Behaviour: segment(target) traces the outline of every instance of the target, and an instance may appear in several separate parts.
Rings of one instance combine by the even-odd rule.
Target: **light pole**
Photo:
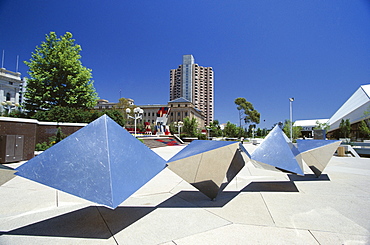
[[[10,101],[3,101],[1,104],[8,114],[12,111],[10,110],[20,107],[19,103],[14,103]]]
[[[136,109],[135,107],[133,111],[134,113],[134,117],[130,116],[129,114],[131,113],[131,109],[129,108],[126,109],[127,118],[131,118],[134,119],[134,134],[135,138],[137,136],[136,131],[136,123],[137,119],[142,119],[142,115],[144,111],[140,107],[136,107]]]
[[[209,140],[210,138],[210,133],[211,127],[210,126],[206,126],[207,133],[208,137]]]
[[[177,127],[178,127],[178,132],[180,138],[180,136],[181,127],[183,126],[183,122],[181,121],[177,121],[179,122],[174,122],[174,126]]]
[[[290,104],[290,125],[291,123],[290,128],[290,138],[291,142],[293,142],[292,138],[294,137],[292,137],[293,131],[293,126],[292,111],[292,103],[294,100],[293,96],[292,98],[289,98]]]

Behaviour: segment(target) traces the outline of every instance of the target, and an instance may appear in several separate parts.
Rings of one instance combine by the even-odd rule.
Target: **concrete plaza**
[[[0,244],[164,244],[168,245],[219,244],[370,244],[370,158],[333,157],[321,177],[316,179],[311,173],[304,177],[258,169],[248,163],[223,192],[213,202],[168,169],[164,170],[114,210],[106,208],[20,177],[15,177],[0,186]],[[167,160],[184,146],[169,146],[152,149]],[[11,170],[0,168],[0,184],[9,178]],[[251,152],[257,147],[250,144],[243,144]],[[23,163],[6,164],[13,169]]]

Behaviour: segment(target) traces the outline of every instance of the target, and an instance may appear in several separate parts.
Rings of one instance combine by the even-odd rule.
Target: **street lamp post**
[[[255,137],[255,131],[256,125],[254,124],[255,125],[250,125],[250,129],[252,132],[252,139],[256,138]]]
[[[292,143],[293,141],[292,139],[294,138],[292,137],[293,131],[293,126],[292,111],[292,103],[294,100],[293,96],[292,98],[289,98],[290,104],[290,125],[291,123],[290,128],[290,139]]]
[[[210,133],[211,127],[210,126],[206,126],[207,133],[208,137],[209,140],[210,138]]]
[[[179,122],[174,122],[174,126],[178,128],[178,133],[180,138],[180,133],[182,125],[183,127],[183,122],[181,121],[177,121]]]
[[[142,119],[142,115],[144,111],[140,107],[136,107],[135,109],[134,107],[133,113],[134,111],[134,116],[130,116],[129,114],[131,113],[131,109],[129,108],[126,109],[127,118],[135,119],[134,120],[134,134],[135,138],[137,136],[136,131],[137,131],[136,128],[137,123],[136,125],[137,118],[138,119]]]
[[[3,101],[1,104],[8,114],[10,113],[12,109],[18,108],[20,107],[19,103],[14,103],[11,101]]]

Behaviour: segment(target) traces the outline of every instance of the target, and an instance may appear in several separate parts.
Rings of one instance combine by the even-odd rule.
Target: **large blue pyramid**
[[[162,170],[166,167],[166,161],[155,153],[107,116],[104,115],[31,160],[17,168],[17,175],[74,195],[85,199],[114,209],[137,190]]]

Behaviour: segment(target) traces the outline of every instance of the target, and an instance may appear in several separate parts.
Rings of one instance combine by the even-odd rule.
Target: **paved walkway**
[[[346,158],[333,157],[323,174],[318,180],[311,175],[303,177],[257,169],[248,164],[219,196],[214,202],[210,200],[168,169],[163,171],[113,211],[81,199],[19,177],[13,178],[0,187],[0,244],[161,244],[169,245],[218,244],[370,244],[370,159]],[[166,160],[183,148],[180,146],[170,146],[153,149]],[[245,144],[251,152],[255,147],[250,144]],[[18,164],[11,164],[12,168]]]

